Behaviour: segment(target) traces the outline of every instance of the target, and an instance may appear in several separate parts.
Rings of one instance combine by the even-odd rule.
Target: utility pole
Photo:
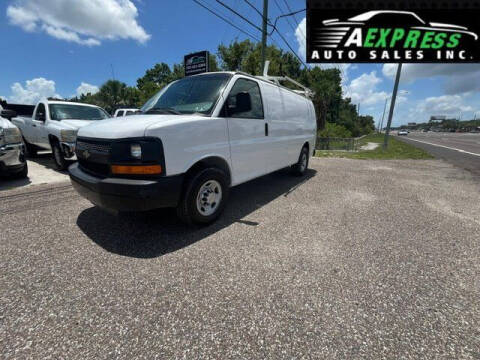
[[[397,69],[395,82],[389,112],[389,116],[385,135],[383,148],[386,149],[388,146],[388,142],[390,130],[391,125],[394,111],[398,88],[400,80],[402,65],[402,63],[399,63]]]
[[[263,70],[265,66],[266,56],[267,34],[268,12],[268,0],[264,0],[263,3],[263,17],[262,34],[262,38],[261,59],[261,65],[260,74],[263,74]]]
[[[379,132],[381,133],[382,131],[384,119],[386,111],[387,103],[387,102],[389,98],[390,97],[386,97],[385,102],[384,109],[381,121]]]

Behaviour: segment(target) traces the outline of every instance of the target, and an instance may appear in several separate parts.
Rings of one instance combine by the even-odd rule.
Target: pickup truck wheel
[[[191,177],[187,178],[182,197],[177,208],[177,213],[180,219],[188,224],[208,224],[216,220],[224,210],[229,192],[229,188],[226,174],[222,170],[215,168],[208,168],[199,171]]]
[[[32,158],[37,156],[37,148],[33,145],[29,143],[23,137],[23,141],[25,146],[26,152],[26,156]]]
[[[27,178],[28,174],[28,166],[25,162],[25,165],[21,172],[17,173],[14,177],[17,179],[23,179]]]
[[[298,176],[303,176],[306,172],[308,168],[309,160],[309,154],[308,147],[304,146],[301,151],[298,161],[295,165],[292,166],[292,171],[293,175]]]
[[[64,170],[68,167],[68,163],[65,159],[62,151],[58,142],[54,142],[52,145],[53,158],[56,166],[58,170]]]

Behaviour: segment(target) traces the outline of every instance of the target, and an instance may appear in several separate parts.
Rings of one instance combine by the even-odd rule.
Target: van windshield
[[[184,114],[201,113],[206,115],[211,113],[221,93],[231,77],[231,74],[210,74],[198,76],[187,77],[169,84],[149,100],[140,110],[144,113],[155,113]]]
[[[51,118],[52,120],[56,120],[58,121],[70,119],[87,120],[102,120],[110,117],[103,109],[95,107],[78,105],[62,104],[50,104],[49,107]]]

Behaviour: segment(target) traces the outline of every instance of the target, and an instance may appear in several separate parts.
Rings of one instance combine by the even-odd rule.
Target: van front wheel
[[[226,175],[222,170],[215,168],[206,168],[187,178],[182,197],[177,208],[177,214],[181,220],[189,224],[207,224],[216,220],[224,210],[229,192],[229,188]]]

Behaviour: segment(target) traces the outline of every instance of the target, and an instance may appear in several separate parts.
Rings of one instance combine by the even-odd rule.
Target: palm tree
[[[126,84],[117,80],[110,80],[101,86],[99,91],[98,96],[104,107],[107,111],[112,111],[117,107],[123,105],[128,105],[128,88]]]

